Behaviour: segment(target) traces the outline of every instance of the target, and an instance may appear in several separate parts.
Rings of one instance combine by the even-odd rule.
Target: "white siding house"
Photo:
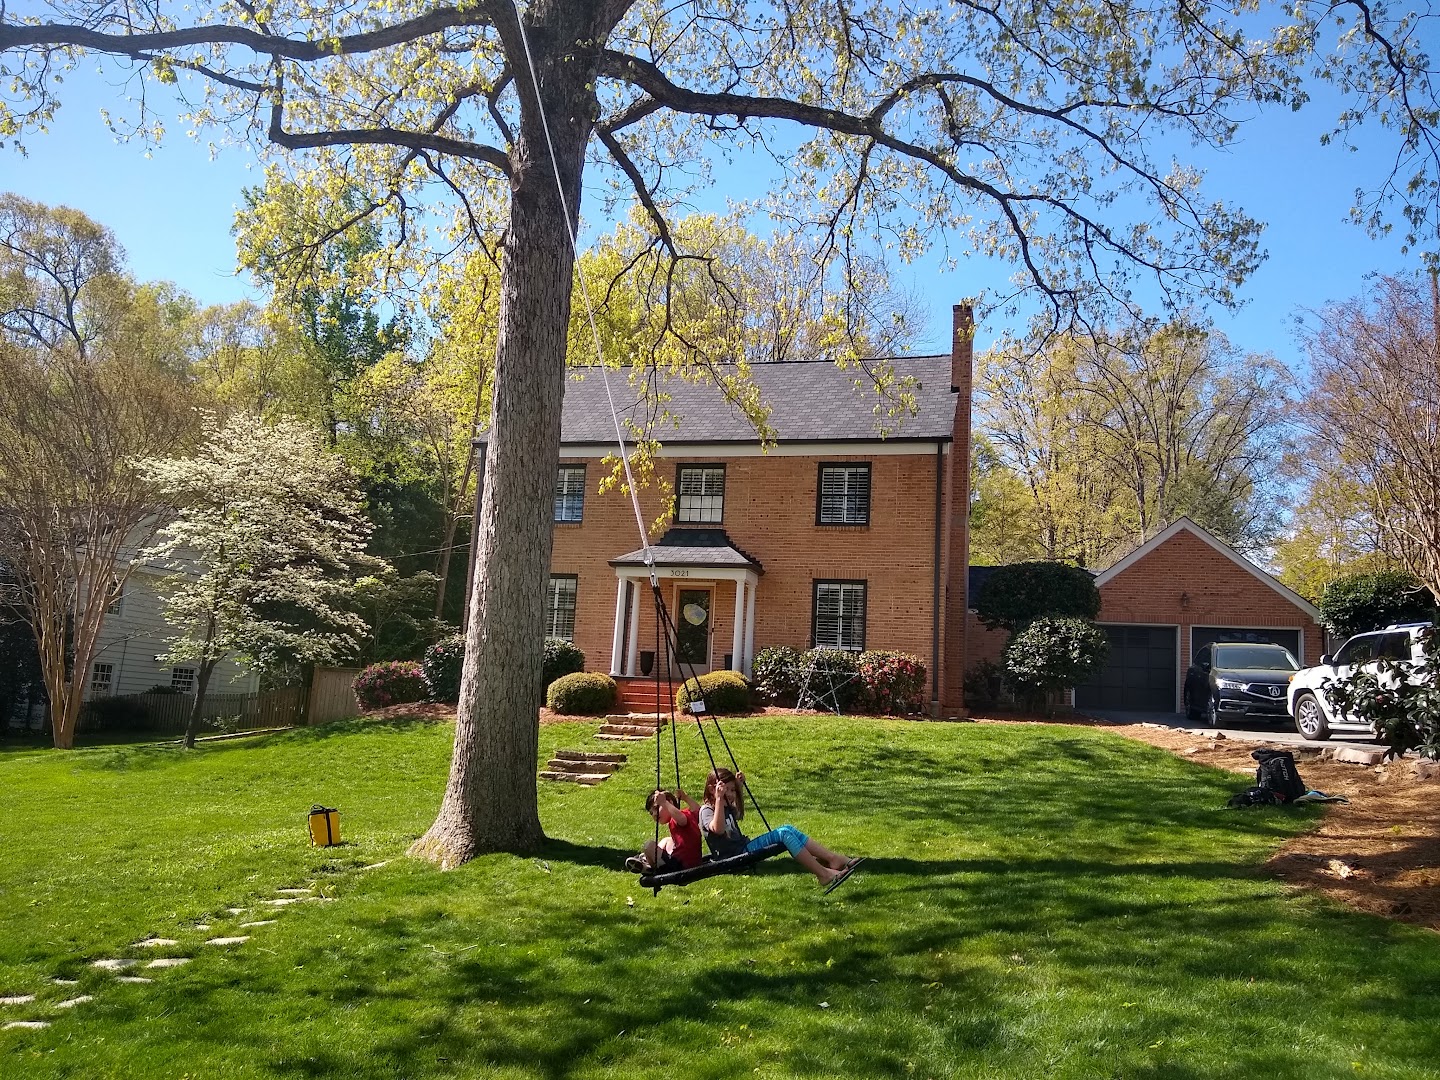
[[[85,698],[138,694],[159,685],[194,692],[197,664],[170,666],[157,659],[167,651],[176,630],[165,621],[158,583],[167,573],[158,567],[140,563],[133,569],[121,595],[110,605],[98,636],[96,651],[85,679]],[[259,674],[228,658],[216,665],[207,694],[253,693],[259,690]]]

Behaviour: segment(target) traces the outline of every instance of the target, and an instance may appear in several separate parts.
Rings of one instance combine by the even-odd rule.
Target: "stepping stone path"
[[[215,946],[227,946],[241,944],[249,940],[249,935],[239,936],[218,937],[206,940],[205,944]]]
[[[167,947],[174,946],[179,944],[179,940],[160,937],[152,937],[136,943],[135,947],[146,948]]]
[[[149,978],[138,976],[118,976],[116,981],[126,984],[148,984],[154,981]]]
[[[186,957],[172,957],[168,958],[161,958],[149,961],[145,966],[148,968],[168,968],[177,967],[190,962],[190,958]]]
[[[628,756],[620,753],[606,753],[572,750],[558,750],[539,775],[542,780],[570,782],[591,786],[601,783],[623,766]]]
[[[275,890],[278,894],[294,896],[309,896],[314,894],[314,890],[309,888],[280,888]]]
[[[56,1003],[55,1008],[60,1009],[69,1009],[84,1004],[93,1000],[93,995],[81,995],[74,998]]]
[[[272,919],[262,920],[246,922],[240,924],[240,928],[251,928],[272,925],[276,924],[277,920]]]
[[[669,723],[667,718],[657,718],[652,714],[607,715],[595,738],[604,741],[644,741],[653,737]]]
[[[0,997],[0,1006],[11,1005],[20,1005],[27,1004],[35,1000],[35,995],[31,994],[27,995],[17,995],[5,997]]]
[[[267,905],[279,907],[301,902],[316,900],[317,898],[313,896],[305,896],[301,897],[285,897],[261,901]]]
[[[117,971],[134,966],[141,961],[131,958],[117,958],[115,959],[103,959],[92,962],[92,966],[102,970],[113,971]]]
[[[23,1029],[27,1029],[34,1030],[47,1028],[51,1024],[47,1021],[12,1021],[0,1026],[0,1030]]]
[[[57,978],[51,980],[53,984],[63,986],[69,986],[78,985],[78,980]]]

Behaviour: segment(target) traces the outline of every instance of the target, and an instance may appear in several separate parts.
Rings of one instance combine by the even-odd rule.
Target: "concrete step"
[[[582,773],[607,774],[615,772],[622,767],[623,763],[586,760],[563,759],[557,757],[550,760],[546,766],[547,770],[574,773]]]
[[[654,736],[657,730],[655,727],[647,725],[629,725],[614,724],[603,726],[600,730],[600,734],[611,735],[623,735],[636,736],[648,738]]]
[[[623,763],[628,760],[628,755],[620,753],[611,753],[581,750],[560,749],[555,751],[554,757],[558,759],[577,761],[589,761]]]
[[[648,724],[663,727],[669,724],[668,712],[661,714],[657,720],[657,713],[652,709],[649,713],[638,711],[620,714],[608,714],[601,719],[603,724]]]
[[[549,781],[577,783],[586,786],[594,786],[608,779],[610,774],[606,773],[577,773],[546,770],[542,770],[539,774],[540,779]]]
[[[608,741],[626,741],[633,742],[648,741],[654,735],[637,735],[600,733],[594,736],[597,740]]]

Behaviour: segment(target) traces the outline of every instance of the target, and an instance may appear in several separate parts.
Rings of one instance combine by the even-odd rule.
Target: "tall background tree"
[[[1375,104],[1402,135],[1402,182],[1419,233],[1433,235],[1436,176],[1428,66],[1414,45],[1412,19],[1327,4],[1276,5],[1265,14],[1139,4],[874,5],[691,3],[665,7],[625,0],[485,0],[454,7],[412,1],[374,6],[198,3],[182,12],[75,0],[47,8],[55,23],[0,15],[0,52],[21,103],[0,114],[3,128],[43,123],[57,102],[55,74],[84,54],[122,56],[184,97],[205,86],[215,97],[188,110],[202,121],[226,122],[285,151],[311,151],[303,166],[322,188],[362,191],[354,216],[389,214],[404,242],[425,235],[413,212],[431,191],[444,196],[456,234],[502,234],[500,308],[477,574],[451,775],[438,819],[415,850],[448,866],[484,850],[529,850],[542,839],[535,788],[540,636],[574,261],[569,232],[577,226],[588,161],[647,213],[660,250],[677,265],[690,255],[669,227],[672,214],[724,153],[774,146],[779,174],[768,195],[773,213],[823,239],[812,256],[839,259],[887,237],[908,253],[949,229],[973,252],[1012,261],[1053,327],[1100,314],[1144,277],[1170,306],[1210,298],[1227,304],[1259,256],[1254,221],[1202,195],[1195,171],[1172,164],[1161,133],[1221,146],[1256,103],[1298,105],[1306,96],[1301,74],[1314,64],[1343,82],[1361,116]],[[1343,53],[1320,40],[1339,19]]]
[[[1385,549],[1434,594],[1440,596],[1440,284],[1434,270],[1428,273],[1377,278],[1366,295],[1324,308],[1309,338],[1313,388],[1305,404],[1314,463],[1330,483],[1350,485],[1362,511],[1384,539]]]
[[[176,630],[163,661],[197,664],[194,703],[184,737],[186,747],[194,747],[210,677],[219,661],[234,655],[263,670],[288,662],[335,663],[354,657],[367,626],[350,604],[358,576],[385,568],[364,552],[370,529],[350,472],[343,459],[325,447],[320,432],[292,419],[273,422],[240,413],[214,432],[193,456],[141,462],[140,472],[175,510],[143,557],[170,567],[162,586],[166,622]]]
[[[138,286],[123,274],[123,252],[108,231],[72,209],[50,208],[9,194],[0,196],[0,498],[0,555],[14,577],[15,605],[34,633],[51,713],[51,726],[56,747],[73,747],[81,703],[106,608],[123,589],[137,551],[153,534],[164,500],[135,466],[140,458],[179,451],[197,426],[187,374],[196,341],[193,306],[167,286]]]

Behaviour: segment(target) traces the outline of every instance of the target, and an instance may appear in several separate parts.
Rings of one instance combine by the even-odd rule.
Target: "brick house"
[[[1102,601],[1098,622],[1109,637],[1111,651],[1100,673],[1074,690],[1075,707],[1124,711],[1180,712],[1182,705],[1183,678],[1192,657],[1204,645],[1220,639],[1273,642],[1285,646],[1306,666],[1317,664],[1326,644],[1317,608],[1188,518],[1180,519],[1095,577]],[[1007,635],[985,629],[972,612],[967,617],[970,661],[998,660]]]
[[[679,629],[680,649],[699,671],[733,668],[749,673],[756,651],[774,645],[903,650],[926,662],[933,710],[959,710],[964,662],[964,628],[973,322],[969,307],[955,307],[950,355],[893,359],[895,371],[916,379],[914,414],[888,420],[871,389],[856,389],[856,374],[825,362],[756,363],[751,369],[776,433],[775,445],[764,451],[752,426],[710,384],[671,379],[663,388],[678,425],[661,431],[663,457],[656,468],[673,486],[674,506],[661,529],[654,526],[666,509],[654,484],[640,493],[663,599]],[[590,371],[566,385],[547,609],[547,634],[571,639],[586,653],[588,669],[608,671],[622,680],[639,678],[654,665],[658,639],[650,586],[630,499],[618,490],[598,491],[615,452],[614,425],[600,372]],[[647,407],[629,384],[612,376],[622,419],[642,420]]]

